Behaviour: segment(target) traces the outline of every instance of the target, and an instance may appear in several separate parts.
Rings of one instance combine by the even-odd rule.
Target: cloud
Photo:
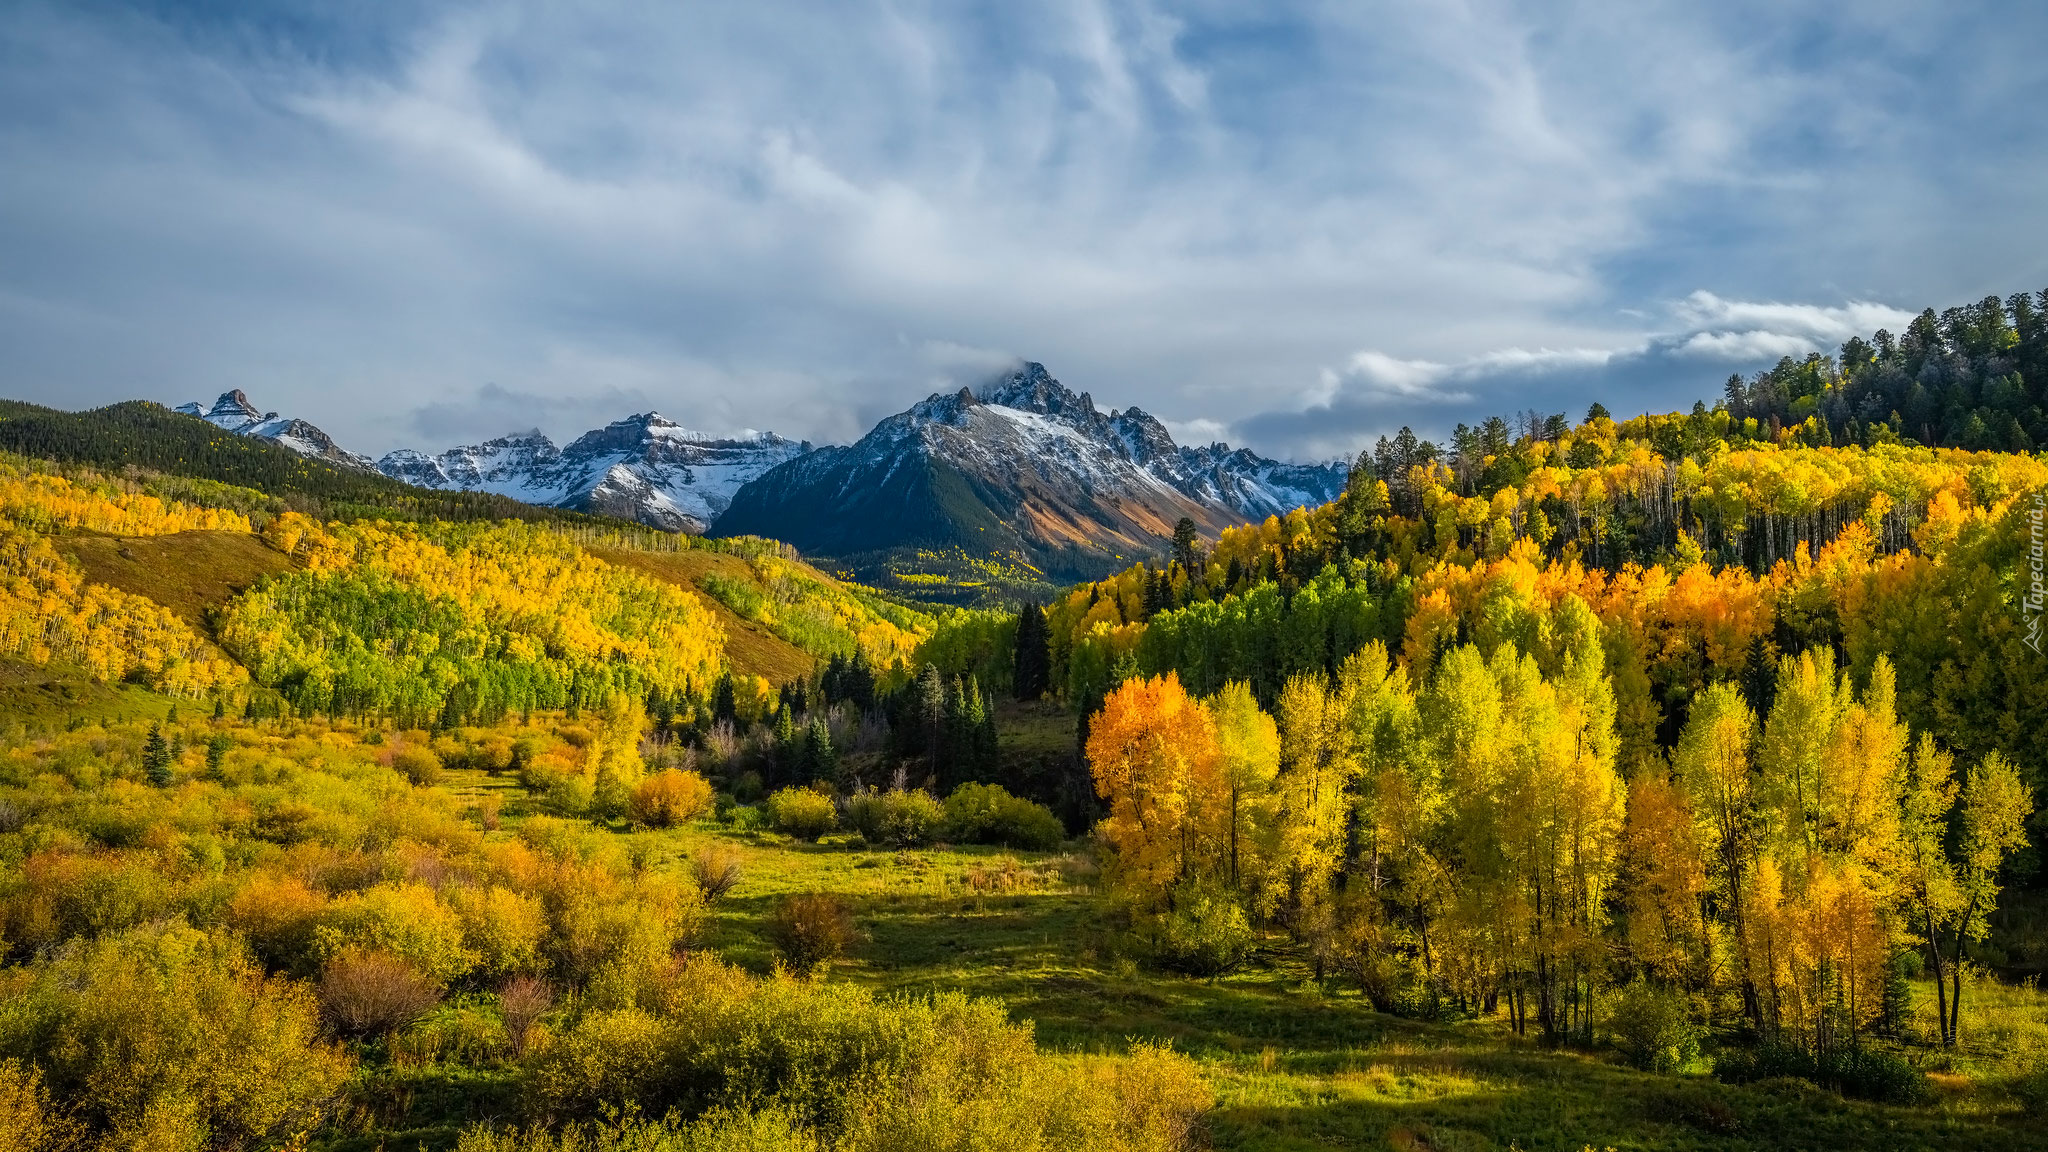
[[[486,437],[537,421],[567,435],[648,405],[707,431],[754,427],[841,441],[948,380],[1027,356],[1108,406],[1138,405],[1189,428],[1223,425],[1274,454],[1319,454],[1377,426],[1537,402],[1579,409],[1589,388],[1629,406],[1706,393],[1748,358],[1832,345],[1913,309],[2039,286],[2048,264],[2012,239],[2048,224],[2037,189],[2048,176],[2048,77],[2029,51],[2048,31],[2048,8],[1956,15],[1931,39],[1895,4],[1670,5],[1598,0],[1564,9],[1527,0],[1230,6],[1183,0],[1067,0],[1023,6],[588,3],[162,6],[24,0],[0,26],[0,348],[0,392],[71,407],[141,396],[175,401],[236,386],[373,454],[426,435]],[[538,416],[503,413],[478,390],[487,380]],[[1295,419],[1324,405],[1344,419]]]
[[[1885,327],[1902,328],[1914,314],[1867,301],[1831,306],[1735,300],[1698,290],[1660,310],[1662,324],[1603,347],[1497,349],[1450,362],[1401,358],[1370,348],[1352,354],[1342,371],[1324,370],[1300,393],[1294,409],[1255,414],[1238,427],[1256,441],[1290,443],[1318,455],[1346,455],[1405,424],[1428,436],[1442,436],[1451,425],[1531,408],[1575,414],[1596,399],[1605,399],[1624,409],[1671,410],[1718,394],[1718,380],[1701,371],[1758,370],[1783,358],[1832,351],[1841,341]]]

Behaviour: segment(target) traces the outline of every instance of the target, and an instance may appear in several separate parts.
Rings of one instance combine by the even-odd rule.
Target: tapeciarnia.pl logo
[[[2038,490],[2032,497],[2032,506],[2028,514],[2030,529],[2030,544],[2028,552],[2029,581],[2023,604],[2026,626],[2025,644],[2038,654],[2042,654],[2042,614],[2048,607],[2048,551],[2044,551],[2044,515],[2048,515],[2048,508],[2044,508],[2044,494]]]

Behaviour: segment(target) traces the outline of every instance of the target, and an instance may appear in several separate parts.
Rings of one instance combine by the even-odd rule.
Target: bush
[[[443,764],[441,758],[429,749],[415,746],[399,748],[393,755],[392,766],[413,784],[424,787],[440,783],[443,777]]]
[[[1029,1024],[1013,1024],[1000,1004],[949,993],[927,999],[883,998],[843,983],[752,978],[707,957],[694,957],[651,1010],[591,1014],[529,1064],[528,1097],[541,1119],[587,1119],[602,1115],[670,1115],[663,1123],[608,1119],[594,1128],[567,1126],[550,1135],[465,1134],[459,1152],[765,1152],[825,1148],[848,1152],[899,1152],[906,1149],[1003,1149],[1007,1152],[1190,1152],[1205,1145],[1202,1121],[1212,1101],[1190,1061],[1162,1047],[1136,1043],[1127,1058],[1084,1056],[1051,1061],[1035,1052]]]
[[[524,1057],[533,1028],[542,1016],[554,1005],[553,987],[540,979],[523,975],[513,977],[501,986],[498,994],[500,1014],[507,1044],[515,1057]]]
[[[1046,851],[1057,847],[1065,838],[1065,829],[1056,816],[1044,806],[1012,795],[998,785],[968,783],[956,789],[945,801],[945,832],[948,838],[957,842],[1001,845],[1022,850]]]
[[[13,1060],[0,1061],[0,1152],[40,1152],[66,1147],[71,1143],[67,1127],[60,1116],[53,1112],[39,1071],[32,1065],[25,1066]]]
[[[738,853],[722,845],[711,844],[700,850],[692,861],[693,877],[706,902],[715,902],[736,887],[743,875]]]
[[[1151,946],[1154,962],[1162,967],[1199,976],[1215,976],[1235,969],[1249,957],[1257,940],[1239,904],[1225,893],[1190,887],[1177,892],[1173,909],[1152,921]]]
[[[352,952],[333,959],[324,969],[319,984],[320,1000],[327,1016],[341,1034],[360,1037],[388,1035],[424,1016],[440,1001],[440,990],[403,960],[387,953]]]
[[[770,796],[766,803],[767,820],[773,829],[796,838],[814,842],[837,827],[838,822],[836,809],[830,797],[806,789],[785,788]]]
[[[431,982],[443,985],[468,973],[480,958],[466,943],[463,920],[424,883],[383,884],[343,897],[329,905],[314,933],[314,949],[324,962],[350,952],[383,952],[398,957]]]
[[[1784,1077],[1804,1079],[1847,1096],[1888,1103],[1907,1104],[1923,1103],[1933,1096],[1926,1075],[1896,1054],[1875,1049],[1856,1048],[1831,1052],[1817,1057],[1799,1045],[1783,1041],[1767,1041],[1750,1050],[1725,1053],[1715,1062],[1714,1077],[1727,1083],[1746,1083]]]
[[[695,771],[683,771],[671,768],[646,778],[632,791],[629,808],[635,822],[656,828],[667,828],[689,823],[710,809],[713,794],[710,784]]]
[[[1699,1033],[1689,1017],[1686,1000],[1676,992],[1638,980],[1622,990],[1612,1006],[1608,1024],[1623,1055],[1634,1067],[1655,1072],[1676,1072],[1699,1054]]]
[[[937,801],[921,789],[903,790],[898,789],[883,793],[862,793],[849,800],[847,815],[849,822],[869,844],[877,846],[914,847],[930,843],[944,824],[945,811]]]
[[[80,1127],[84,1147],[192,1147],[195,1140],[216,1148],[272,1147],[306,1126],[349,1075],[348,1060],[317,1039],[318,1009],[309,988],[265,975],[253,966],[238,941],[175,924],[135,930],[88,944],[75,942],[47,961],[12,970],[5,1013],[0,1013],[0,1054],[39,1066],[49,1098]]]
[[[843,953],[855,936],[850,913],[838,897],[821,893],[789,895],[780,901],[772,913],[767,926],[768,936],[782,962],[794,972],[808,975],[829,964]]]

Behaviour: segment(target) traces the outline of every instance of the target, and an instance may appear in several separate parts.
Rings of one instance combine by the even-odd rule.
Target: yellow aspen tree
[[[1275,721],[1258,706],[1247,683],[1233,680],[1206,703],[1215,730],[1220,772],[1228,794],[1226,879],[1233,889],[1242,889],[1245,870],[1243,856],[1246,841],[1256,845],[1267,839],[1264,834],[1276,817],[1274,786],[1280,763],[1280,739]],[[1262,863],[1254,860],[1252,872],[1263,874]]]
[[[1115,874],[1119,883],[1142,900],[1166,899],[1175,885],[1213,869],[1219,861],[1227,799],[1214,726],[1208,712],[1185,693],[1176,674],[1126,681],[1114,690],[1091,721],[1086,753],[1099,795],[1111,805],[1102,830],[1116,851]]]
[[[1702,847],[1711,861],[1709,873],[1733,932],[1745,1010],[1754,1023],[1762,1023],[1754,950],[1748,919],[1753,910],[1757,868],[1753,811],[1756,805],[1750,769],[1755,716],[1733,685],[1716,684],[1697,695],[1673,756],[1673,771],[1687,796]]]
[[[2033,810],[2032,794],[2009,761],[1994,751],[1969,773],[1962,787],[1957,825],[1958,841],[1954,864],[1960,907],[1955,916],[1949,962],[1950,991],[1946,1042],[1952,1045],[1959,1042],[1963,986],[1963,953],[1966,940],[1981,938],[2000,891],[1999,873],[2010,854],[2026,843],[2025,825]]]

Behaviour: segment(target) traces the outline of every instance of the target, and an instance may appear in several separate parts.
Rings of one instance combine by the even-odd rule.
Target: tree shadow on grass
[[[1352,1067],[1311,1079],[1278,1075],[1224,1075],[1211,1126],[1217,1148],[1270,1150],[1357,1148],[1436,1149],[1726,1149],[1813,1149],[1827,1152],[2041,1148],[2040,1138],[2017,1123],[1848,1101],[1802,1081],[1779,1081],[1739,1087],[1696,1078],[1643,1073],[1569,1053],[1476,1050],[1405,1051],[1395,1046],[1359,1055]]]

